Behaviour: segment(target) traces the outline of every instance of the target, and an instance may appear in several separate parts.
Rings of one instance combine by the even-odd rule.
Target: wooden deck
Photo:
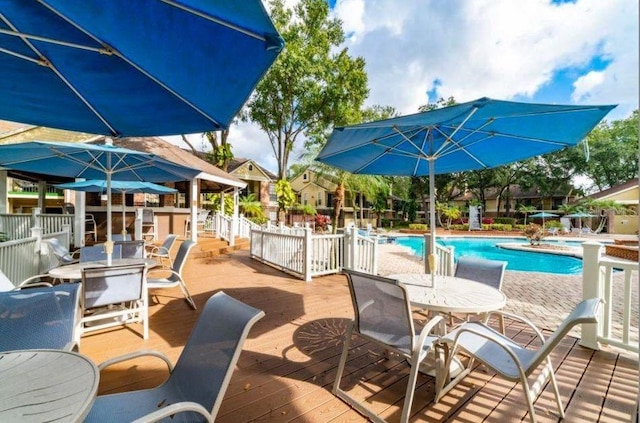
[[[361,422],[367,420],[330,393],[342,347],[342,337],[353,312],[345,277],[341,275],[318,278],[308,284],[249,259],[247,252],[238,252],[232,255],[189,261],[185,275],[196,303],[200,306],[214,293],[220,290],[264,311],[267,315],[254,326],[245,345],[216,421],[228,423],[249,422]],[[612,351],[594,351],[580,347],[575,338],[566,338],[552,355],[568,422],[627,422],[633,414],[638,390],[638,360]],[[502,422],[528,420],[521,388],[478,368],[437,404],[433,404],[434,380],[427,376],[419,376],[411,422],[476,421]],[[80,350],[98,363],[113,356],[140,349],[159,349],[176,361],[198,315],[189,308],[177,289],[160,291],[150,309],[150,340],[143,341],[136,326],[88,335],[82,338]],[[351,394],[366,401],[391,423],[399,421],[408,372],[407,363],[384,359],[375,347],[358,340],[351,351],[342,385]],[[160,360],[147,359],[132,362],[105,372],[101,375],[100,394],[151,386],[166,378],[166,371]],[[557,422],[554,400],[549,386],[535,403],[538,420],[542,422]],[[509,333],[523,342],[530,342],[533,334],[519,326],[508,326]]]

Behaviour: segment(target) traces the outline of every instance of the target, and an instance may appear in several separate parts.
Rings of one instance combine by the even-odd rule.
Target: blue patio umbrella
[[[431,235],[429,264],[433,274],[435,269],[435,192],[434,175],[448,173],[491,168],[577,145],[614,106],[552,105],[502,101],[486,98],[481,99],[431,111],[344,127],[335,128],[326,144],[317,157],[318,161],[340,168],[355,174],[368,174],[406,176],[418,176],[429,175],[430,185],[430,222]]]
[[[75,0],[44,0],[40,1],[6,0],[0,4],[0,119],[116,137],[186,134],[227,128],[260,79],[277,57],[284,44],[260,0]]]
[[[36,141],[23,143],[0,145],[0,167],[41,175],[52,175],[71,178],[102,179],[106,180],[107,206],[107,241],[111,242],[111,183],[116,180],[131,181],[164,182],[191,180],[202,171],[177,164],[153,154],[113,146],[108,144],[104,145]]]
[[[547,218],[558,217],[559,215],[553,213],[543,212],[545,211],[537,213],[536,213],[529,216],[531,218],[541,218],[542,220],[542,226],[544,230],[544,219]]]
[[[130,193],[172,194],[178,191],[176,189],[144,181],[117,181],[111,181],[111,192],[120,192],[122,195],[122,234],[126,235],[125,218],[125,194]],[[89,192],[107,193],[107,180],[84,180],[55,185],[55,188]]]

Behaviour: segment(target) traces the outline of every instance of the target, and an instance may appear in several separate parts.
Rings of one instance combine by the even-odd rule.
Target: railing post
[[[312,268],[311,263],[313,251],[312,250],[312,233],[310,228],[306,228],[304,231],[304,239],[303,243],[304,255],[304,278],[305,282],[309,282],[312,280],[311,275],[311,270]]]
[[[141,208],[137,208],[136,211],[135,215],[134,228],[134,238],[135,240],[139,240],[143,239],[142,234],[143,209]]]
[[[40,217],[41,213],[41,208],[37,207],[36,207],[32,209],[31,223],[31,227],[41,227]]]
[[[378,263],[379,238],[378,236],[375,236],[372,238],[374,243],[373,242],[372,255],[373,253],[372,262],[372,273],[373,275],[377,275],[377,271]]]
[[[423,255],[424,268],[425,274],[429,274],[431,273],[428,259],[430,252],[428,251],[430,247],[431,243],[430,242],[430,234],[424,234],[424,244],[423,242],[424,248],[423,246],[424,252],[423,250],[424,256]]]
[[[357,267],[357,263],[359,263],[358,240],[358,234],[356,226],[352,226],[350,230],[351,235],[350,242],[350,256],[351,264],[350,268],[357,271],[362,270]]]
[[[602,244],[593,241],[589,241],[582,244],[583,248],[583,299],[593,298],[595,297],[602,298],[602,274],[599,263],[602,248]],[[595,325],[591,324],[586,325],[582,325],[581,334],[580,345],[595,350],[599,350],[600,346],[598,340],[598,336],[601,330],[602,321]]]

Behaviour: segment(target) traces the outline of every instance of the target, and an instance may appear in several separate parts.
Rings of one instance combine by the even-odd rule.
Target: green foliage
[[[276,182],[275,189],[279,210],[286,210],[292,207],[296,200],[296,195],[288,181],[284,179],[281,179]]]
[[[428,229],[428,225],[424,224],[416,223],[412,223],[408,225],[408,226],[410,230],[423,231],[427,231]]]
[[[269,0],[270,17],[287,45],[267,73],[261,80],[248,104],[248,111],[243,117],[257,123],[268,136],[278,163],[278,179],[285,179],[290,154],[299,139],[306,137],[310,143],[323,144],[331,127],[359,121],[360,109],[368,93],[364,58],[352,58],[343,46],[345,36],[339,19],[331,17],[328,3],[324,0],[301,0],[290,10],[282,0]]]
[[[261,203],[256,199],[255,194],[251,193],[245,196],[241,196],[239,199],[239,206],[240,210],[245,216],[255,218],[259,220],[266,220],[266,216],[263,208]]]
[[[498,217],[494,218],[494,224],[502,224],[509,225],[511,226],[516,224],[517,220],[516,218],[504,217]]]
[[[292,209],[298,211],[304,216],[315,216],[317,215],[317,211],[315,207],[313,205],[309,204],[303,204],[297,203],[292,206]]]
[[[7,233],[3,232],[0,232],[0,242],[5,242],[10,240],[10,239]]]
[[[228,216],[233,215],[234,210],[234,206],[233,197],[230,195],[224,195],[224,214]],[[213,213],[220,211],[220,194],[207,194],[207,199],[212,202],[211,209]]]
[[[564,227],[564,225],[558,220],[551,220],[545,222],[545,228],[549,229],[550,228],[556,228],[560,229]]]

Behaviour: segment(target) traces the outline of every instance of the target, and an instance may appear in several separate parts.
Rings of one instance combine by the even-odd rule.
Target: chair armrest
[[[167,255],[169,254],[169,250],[167,248],[160,246],[154,246],[148,251],[148,255],[151,256]]]
[[[39,281],[39,279],[46,277],[49,275],[43,274],[40,275],[36,275],[28,278],[21,282],[16,288],[17,289],[27,288],[34,287],[50,287],[54,286],[51,283]],[[39,282],[33,282],[37,280]]]
[[[199,404],[194,402],[186,402],[179,402],[157,410],[133,421],[133,423],[147,423],[159,421],[180,412],[196,412],[202,415],[208,423],[213,423],[214,421],[209,411]]]
[[[513,320],[521,322],[525,324],[534,331],[539,339],[540,339],[543,344],[545,340],[543,333],[535,326],[535,324],[528,319],[524,317],[514,314],[502,311],[493,311],[488,314],[488,318],[494,315],[502,316],[507,318]]]
[[[165,362],[168,366],[169,372],[173,372],[173,365],[166,355],[158,351],[152,350],[141,350],[137,351],[112,358],[107,360],[103,362],[98,365],[99,370],[101,371],[110,366],[119,363],[133,359],[146,356],[153,356],[159,358]]]

